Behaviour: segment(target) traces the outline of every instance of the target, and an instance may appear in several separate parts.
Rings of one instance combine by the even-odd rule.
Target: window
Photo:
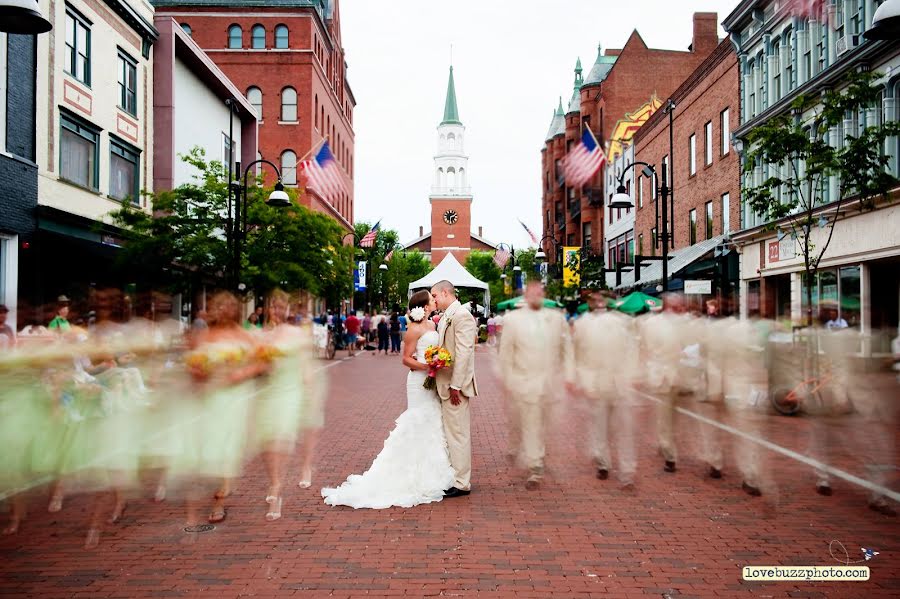
[[[296,165],[297,161],[296,154],[290,150],[285,150],[281,156],[281,169],[282,183],[285,185],[297,185],[297,178]]]
[[[261,25],[257,24],[252,27],[251,32],[251,49],[265,49],[265,28]]]
[[[118,106],[133,116],[137,114],[136,97],[137,99],[136,88],[137,84],[136,63],[133,59],[123,52],[119,50],[118,59],[118,83],[119,95]]]
[[[94,190],[98,190],[99,134],[99,130],[76,118],[71,118],[65,114],[61,114],[60,129],[60,163],[59,172],[61,178],[71,182]]]
[[[643,181],[643,177],[641,174],[638,178],[637,192],[638,198],[638,208],[643,208],[643,192],[644,186]]]
[[[639,255],[643,255],[643,233],[638,234],[638,243],[637,254]]]
[[[592,227],[591,222],[586,222],[582,224],[582,243],[583,247],[588,248],[592,248]]]
[[[780,70],[781,66],[781,52],[780,41],[777,39],[772,42],[771,53],[769,59],[769,67],[772,72],[772,88],[770,92],[769,106],[773,105],[777,100],[781,98],[781,74]]]
[[[261,122],[263,119],[263,99],[261,90],[257,87],[253,86],[248,89],[246,94],[247,98],[256,111]]]
[[[706,239],[710,239],[714,236],[713,231],[713,201],[706,202]]]
[[[722,234],[726,233],[730,231],[730,200],[729,193],[724,193],[721,198],[721,210]]]
[[[190,25],[186,23],[181,23],[180,25],[182,29],[187,35],[192,36],[192,29]]]
[[[627,263],[633,264],[634,258],[634,235],[633,231],[629,231],[626,235],[625,248],[626,248],[625,261]]]
[[[705,133],[705,165],[710,165],[713,161],[713,130],[712,121],[706,123],[704,127]]]
[[[282,24],[281,25],[277,25],[274,31],[275,35],[275,49],[287,49],[289,46],[289,38],[288,27]]]
[[[228,48],[233,49],[242,49],[242,30],[239,25],[233,24],[228,29]]]
[[[226,170],[229,168],[229,164],[233,164],[234,157],[232,156],[237,153],[232,151],[232,141],[227,134],[223,133],[222,140],[222,163]]]
[[[664,179],[661,183],[666,184],[673,179],[669,167],[669,159],[668,154],[662,158],[662,164],[664,168],[660,174],[660,176],[663,176],[662,173],[666,173]],[[672,188],[669,186],[670,192]]]
[[[575,244],[575,233],[571,233],[567,235],[567,245],[570,246],[574,246]]]
[[[689,212],[689,244],[692,245],[696,244],[697,239],[696,220],[696,209],[691,209]]]
[[[123,200],[130,197],[132,204],[140,205],[139,180],[139,153],[130,146],[111,138],[110,143],[110,180],[108,196],[113,199]]]
[[[657,240],[657,229],[655,228],[651,228],[651,246],[650,244],[651,252],[651,256],[656,256]]]
[[[294,88],[290,87],[286,87],[282,91],[281,121],[288,122],[297,122],[297,94]]]
[[[66,54],[64,68],[65,72],[71,75],[76,79],[87,85],[91,84],[90,51],[91,39],[90,22],[71,9],[66,9]]]
[[[692,175],[696,174],[696,134],[691,134],[689,138],[689,174]]]
[[[729,109],[727,108],[720,113],[721,146],[721,152],[722,156],[728,155],[730,151],[730,146],[731,142],[730,135],[730,130]]]

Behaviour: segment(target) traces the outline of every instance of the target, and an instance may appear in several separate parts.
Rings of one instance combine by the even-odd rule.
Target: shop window
[[[139,205],[140,201],[139,186],[139,152],[128,144],[110,139],[110,180],[108,197],[119,200],[130,199],[132,204]]]
[[[60,120],[60,164],[59,171],[61,179],[98,191],[99,135],[99,130],[79,119],[62,114]]]

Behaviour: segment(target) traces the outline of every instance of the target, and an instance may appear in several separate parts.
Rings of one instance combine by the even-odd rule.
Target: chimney
[[[425,236],[424,235],[423,226],[419,226],[419,237]]]
[[[693,38],[691,46],[691,50],[702,60],[706,58],[717,46],[719,42],[718,35],[718,20],[717,13],[711,12],[698,12],[693,14]]]
[[[482,228],[482,226],[479,226],[478,229],[478,237],[483,237]]]

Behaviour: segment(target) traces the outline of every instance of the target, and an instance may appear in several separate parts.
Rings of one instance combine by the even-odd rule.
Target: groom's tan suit
[[[469,490],[471,473],[471,448],[469,398],[478,395],[475,379],[474,350],[477,332],[477,324],[474,317],[456,301],[444,311],[439,324],[440,345],[448,350],[453,358],[453,365],[449,368],[439,370],[436,376],[437,391],[441,400],[443,425],[451,462],[456,474],[455,487],[461,490]],[[451,388],[459,390],[461,399],[460,404],[455,406],[449,401]]]

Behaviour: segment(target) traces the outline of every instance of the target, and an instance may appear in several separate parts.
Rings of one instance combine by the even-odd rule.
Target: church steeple
[[[444,116],[441,125],[450,124],[462,124],[459,120],[453,72],[453,67],[450,66],[449,78],[445,103]]]

